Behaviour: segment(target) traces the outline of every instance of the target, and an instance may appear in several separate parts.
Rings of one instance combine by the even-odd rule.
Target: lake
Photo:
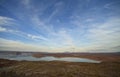
[[[51,56],[49,56],[38,58],[34,57],[29,55],[30,56],[24,56],[18,55],[20,56],[11,55],[13,56],[9,55],[11,56],[4,56],[6,55],[2,56],[4,55],[0,56],[0,58],[2,58],[12,60],[23,61],[21,60],[32,61],[61,61],[74,62],[81,62],[94,63],[99,63],[102,61],[98,61],[90,59],[84,58],[70,57],[63,57],[59,58]]]

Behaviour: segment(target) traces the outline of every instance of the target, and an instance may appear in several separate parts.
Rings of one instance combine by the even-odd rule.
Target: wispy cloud
[[[4,50],[13,51],[37,51],[42,52],[40,51],[44,52],[42,51],[48,52],[52,52],[50,51],[55,52],[63,52],[67,49],[70,49],[66,47],[67,48],[63,47],[65,48],[58,48],[54,47],[56,48],[52,47],[53,48],[49,47],[43,46],[38,45],[40,46],[36,45],[35,45],[27,43],[27,44],[23,42],[19,41],[15,40],[17,41],[13,40],[11,40],[0,38],[0,50]]]
[[[0,27],[0,32],[5,32],[6,30],[6,28]]]
[[[38,46],[30,44],[26,44],[20,41],[9,40],[0,38],[0,50],[5,50],[18,51],[44,51],[45,50],[44,47],[40,46]],[[46,49],[47,49],[47,48],[46,47]]]
[[[30,9],[30,1],[32,0],[21,0],[21,3],[28,9]]]
[[[18,30],[12,28],[14,27],[18,27],[16,26],[21,24],[16,23],[14,19],[12,18],[1,16],[0,17],[0,32],[4,32],[11,33],[15,35],[20,36],[23,38],[31,39],[32,40],[37,41],[41,40],[45,41],[49,40],[41,35],[35,35]],[[12,25],[11,24],[11,22],[13,24],[15,25]],[[10,24],[11,26],[11,27],[6,27],[9,26],[10,26]],[[37,24],[38,24],[38,23],[37,22]]]
[[[9,26],[14,24],[11,22],[16,21],[12,18],[3,16],[0,16],[0,26]]]
[[[120,18],[111,18],[102,24],[98,24],[94,25],[94,27],[90,29],[89,30],[88,38],[90,38],[93,43],[94,46],[98,46],[100,48],[98,49],[103,49],[108,50],[113,47],[116,46],[120,46],[119,42],[120,42],[119,38],[120,39],[119,35],[120,33],[120,29],[119,31],[120,27],[119,25],[120,23]],[[118,51],[119,51],[119,49],[115,49]]]
[[[89,21],[89,18],[87,22],[90,21],[88,22],[93,22],[89,24],[89,23],[86,24],[85,22],[85,24],[81,21],[80,16],[77,16],[77,18],[70,22],[75,26],[76,26],[77,29],[73,29],[71,33],[73,33],[72,35],[72,38],[73,36],[76,37],[74,40],[77,39],[77,41],[78,43],[75,44],[77,44],[75,48],[77,52],[78,51],[87,51],[100,52],[104,51],[102,52],[107,52],[114,51],[112,52],[117,51],[119,51],[119,48],[118,47],[120,46],[119,42],[120,42],[119,38],[120,39],[119,35],[120,33],[120,25],[119,27],[120,22],[120,18],[118,17],[112,17],[106,18],[108,19],[101,22],[95,22],[93,19]],[[79,38],[79,41],[78,39],[76,38]],[[75,33],[79,33],[77,34],[76,34]],[[76,35],[73,35],[73,34],[75,34]],[[85,20],[87,20],[86,18]],[[87,45],[86,43],[87,41]],[[115,48],[116,46],[116,50]],[[76,41],[74,42],[75,43]]]
[[[119,45],[120,39],[119,35],[120,33],[120,28],[119,23],[120,25],[120,19],[118,14],[116,13],[119,13],[118,5],[119,3],[112,1],[106,1],[102,3],[98,1],[94,2],[92,0],[88,0],[82,1],[81,0],[72,2],[73,1],[60,1],[52,0],[54,1],[35,0],[21,0],[16,2],[20,2],[21,3],[17,3],[17,7],[16,7],[11,3],[14,3],[14,0],[10,3],[7,3],[7,1],[0,5],[5,5],[7,6],[3,6],[8,9],[8,11],[13,14],[12,15],[7,13],[6,9],[0,10],[1,12],[2,10],[4,16],[0,16],[0,34],[2,34],[0,38],[1,41],[0,42],[1,49],[24,50],[39,50],[54,51],[58,51],[62,52],[67,51],[74,51],[78,52],[87,51],[110,51],[108,50],[115,51],[119,51],[119,49],[120,43]],[[98,2],[98,6],[96,6],[95,2]],[[9,40],[9,38],[13,39],[14,40]],[[27,44],[23,43],[27,41]],[[12,37],[7,37],[9,36],[14,36]],[[16,40],[14,39],[18,40],[20,41],[14,41]],[[42,49],[42,46],[46,46],[44,47]],[[36,46],[36,45],[40,45],[41,46]],[[91,7],[91,3],[93,4]]]
[[[120,25],[119,27],[120,22],[120,18],[111,18],[109,19],[105,22],[101,24],[97,24],[93,25],[94,26],[90,29],[90,33],[93,33],[91,35],[95,38],[96,37],[98,39],[106,39],[104,38],[111,40],[109,39],[118,38],[120,37],[114,37],[117,36],[119,34],[120,30],[119,31]],[[97,26],[96,27],[96,25],[97,25]],[[110,38],[111,37],[113,38]]]
[[[28,36],[29,37],[34,40],[39,40],[48,41],[48,39],[40,35],[39,36],[35,35],[27,34]]]
[[[104,5],[104,8],[110,9],[114,9],[113,6],[120,3],[120,1],[113,1],[115,2],[111,2]]]
[[[0,32],[4,32],[11,33],[15,35],[19,36],[23,38],[30,39],[34,41],[42,41],[40,40],[44,41],[48,41],[49,40],[41,35],[35,35],[27,33],[21,31],[9,29],[2,27],[0,27]]]
[[[37,39],[40,38],[48,41],[49,45],[52,46],[57,46],[55,47],[60,46],[60,47],[63,46],[72,46],[73,45],[73,41],[71,35],[70,37],[70,33],[69,35],[66,29],[60,29],[57,31],[55,31],[53,25],[52,24],[48,24],[44,21],[41,21],[40,18],[39,18],[35,16],[35,17],[32,18],[33,21],[36,28],[42,32],[47,33],[47,39],[43,37],[40,36],[36,37],[35,35],[36,40]],[[33,38],[34,36],[29,36]],[[58,44],[59,42],[59,46]]]
[[[58,2],[54,5],[55,9],[49,17],[47,21],[49,22],[56,14],[57,16],[57,13],[59,13],[63,7],[64,3],[62,2]]]
[[[68,32],[64,29],[61,30],[57,33],[55,34],[58,36],[54,36],[59,38],[61,40],[56,40],[61,42],[61,45],[62,43],[64,47],[64,45],[67,46],[74,46],[73,40],[71,36],[70,37],[70,33],[69,35]]]

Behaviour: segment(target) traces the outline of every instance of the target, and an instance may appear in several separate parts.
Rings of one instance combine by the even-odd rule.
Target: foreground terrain
[[[67,62],[53,61],[49,62],[41,61],[17,61],[2,59],[0,59],[0,77],[120,77],[120,62],[119,58],[120,56],[114,55],[110,58],[110,54],[107,58],[107,56],[105,57],[104,55],[104,59],[103,62],[99,63],[88,63],[72,62]],[[96,59],[102,60],[103,58],[99,56],[99,59],[97,56]],[[85,56],[84,56],[82,57],[87,57]],[[92,55],[91,57],[93,58]],[[90,58],[90,55],[89,56]],[[95,59],[95,56],[94,57]]]
[[[105,62],[116,62],[120,61],[120,53],[119,52],[117,53],[47,53],[49,54],[45,53],[37,53],[32,55],[35,57],[39,57],[37,58],[47,56],[62,57],[74,57],[87,58],[100,61]]]

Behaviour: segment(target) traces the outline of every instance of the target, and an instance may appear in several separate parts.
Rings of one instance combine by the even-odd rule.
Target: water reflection
[[[59,58],[51,56],[41,57],[42,58],[37,58],[30,56],[12,56],[6,57],[4,56],[3,58],[12,60],[16,60],[20,61],[24,60],[29,61],[61,61],[74,62],[82,62],[95,63],[100,63],[100,61],[93,60],[84,58],[80,58],[70,57],[65,57]]]

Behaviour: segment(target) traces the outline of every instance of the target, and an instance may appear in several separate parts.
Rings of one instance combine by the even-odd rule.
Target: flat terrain
[[[88,63],[72,62],[67,62],[53,61],[49,62],[41,61],[14,61],[2,59],[0,59],[0,77],[120,77],[120,55],[118,54],[99,54],[99,57],[98,55],[93,57],[93,55],[95,55],[96,54],[91,54],[90,56],[89,54],[89,58],[93,58],[97,60],[99,59],[100,60],[104,62],[98,63]],[[88,55],[86,54],[87,55],[82,57],[87,57]],[[62,57],[62,55],[60,56],[55,56],[58,57]],[[85,55],[85,54],[81,54],[81,55]],[[64,54],[65,58],[67,55],[65,56]],[[109,55],[107,56],[104,55]],[[78,55],[80,56],[80,54]]]
[[[43,53],[36,53],[38,54],[33,54],[34,57],[38,57],[39,59],[39,57],[48,56],[61,57],[74,57],[87,58],[95,60],[98,60],[104,62],[116,62],[120,61],[120,53],[47,53],[49,54]]]

